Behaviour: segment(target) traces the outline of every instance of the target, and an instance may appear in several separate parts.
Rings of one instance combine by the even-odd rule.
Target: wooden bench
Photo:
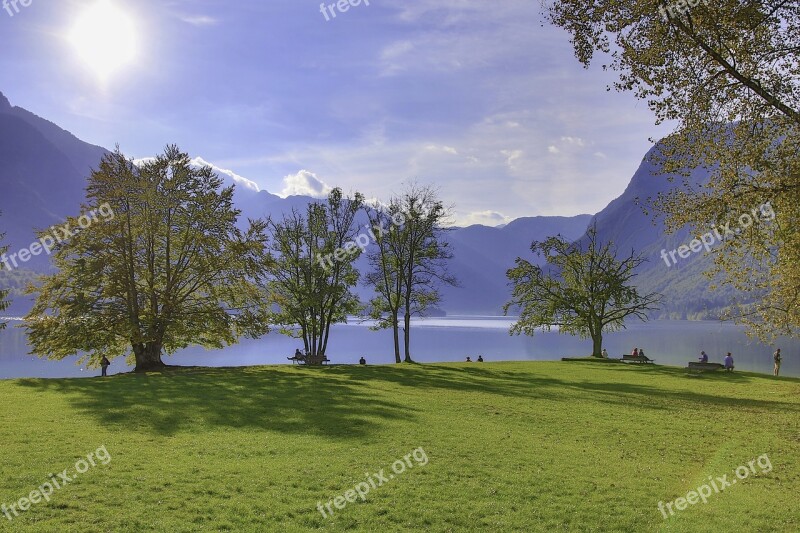
[[[687,368],[689,370],[699,372],[704,372],[715,371],[719,370],[724,369],[724,364],[715,363],[689,362]]]
[[[318,366],[323,364],[327,364],[330,360],[326,356],[322,355],[316,356],[305,356],[304,361],[306,365],[311,365]]]
[[[634,356],[630,354],[623,354],[622,358],[622,362],[628,362],[640,364],[653,364],[654,360],[649,358],[645,356]]]

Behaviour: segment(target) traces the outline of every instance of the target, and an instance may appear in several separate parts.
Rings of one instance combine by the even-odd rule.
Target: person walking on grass
[[[110,365],[110,362],[106,356],[103,356],[101,363],[102,373],[102,377],[107,377],[107,370]]]
[[[781,350],[779,347],[774,354],[773,356],[774,360],[774,376],[779,376],[779,373],[782,359],[781,354]]]

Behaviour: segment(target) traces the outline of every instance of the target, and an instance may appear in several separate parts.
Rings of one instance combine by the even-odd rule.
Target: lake
[[[534,337],[510,336],[507,331],[515,319],[504,317],[454,317],[417,319],[412,330],[412,357],[419,362],[441,362],[464,361],[468,355],[474,360],[481,354],[487,362],[510,360],[557,360],[562,357],[586,355],[591,352],[591,342],[555,332],[537,333]],[[606,335],[604,343],[611,357],[619,357],[637,347],[644,347],[647,355],[659,364],[685,366],[688,361],[697,359],[702,349],[709,354],[711,362],[721,362],[726,352],[732,351],[737,370],[772,373],[772,354],[775,348],[750,341],[741,327],[728,323],[677,321],[656,321],[645,323],[633,323],[624,331]],[[276,333],[272,333],[259,340],[243,340],[240,344],[223,349],[210,351],[195,347],[186,349],[171,357],[165,357],[166,362],[173,365],[234,366],[289,364],[287,360],[302,343]],[[44,360],[30,356],[25,331],[17,327],[22,323],[16,318],[0,335],[0,379],[28,377],[85,377],[99,375],[99,370],[81,368],[75,364],[77,357],[59,361]],[[355,364],[362,355],[370,364],[390,364],[394,362],[391,331],[370,331],[369,324],[356,322],[332,327],[328,356],[333,364]],[[800,340],[781,339],[775,346],[782,348],[784,358],[781,375],[800,377],[800,365],[797,357],[800,352]],[[121,360],[112,361],[111,374],[130,370]]]

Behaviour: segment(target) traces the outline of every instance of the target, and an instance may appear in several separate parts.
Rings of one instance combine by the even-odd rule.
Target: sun
[[[70,32],[69,39],[80,57],[89,69],[93,71],[102,81],[106,81],[113,73],[125,67],[135,59],[136,53],[136,30],[131,17],[108,0],[100,0],[88,8],[81,14]]]

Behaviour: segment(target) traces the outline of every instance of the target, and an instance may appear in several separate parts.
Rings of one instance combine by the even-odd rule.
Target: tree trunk
[[[405,356],[405,363],[413,363],[410,354],[410,324],[411,318],[410,313],[406,312],[404,319],[404,334]]]
[[[397,317],[397,313],[395,310],[394,314],[394,318],[392,322],[394,341],[394,345],[396,361],[397,365],[402,362],[400,352],[399,329],[399,325]]]
[[[133,349],[136,361],[135,372],[144,372],[161,370],[166,366],[161,359],[161,353],[162,347],[160,342],[149,342],[144,344],[139,344],[133,345]]]
[[[597,333],[592,336],[593,344],[593,356],[598,358],[602,357],[602,344],[603,338],[602,333]]]

